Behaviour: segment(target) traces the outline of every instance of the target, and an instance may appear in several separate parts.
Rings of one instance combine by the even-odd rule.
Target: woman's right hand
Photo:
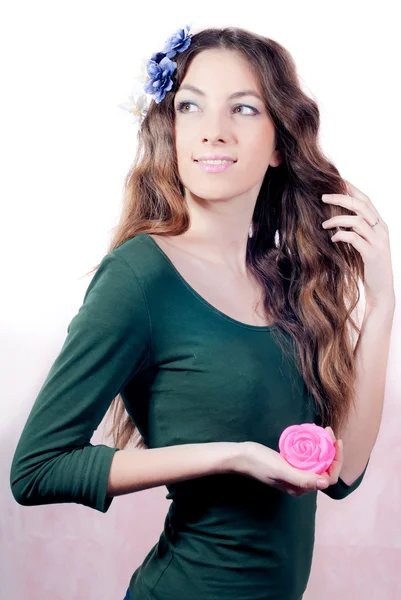
[[[331,434],[336,448],[336,455],[332,464],[329,469],[330,474],[326,471],[321,475],[311,472],[301,470],[291,466],[278,452],[262,444],[255,442],[243,442],[244,447],[243,458],[239,470],[243,475],[255,478],[266,484],[286,492],[293,496],[301,496],[309,492],[324,489],[337,482],[343,463],[343,447],[342,440],[336,440],[332,428],[328,428]],[[324,484],[320,485],[317,480],[324,480]]]

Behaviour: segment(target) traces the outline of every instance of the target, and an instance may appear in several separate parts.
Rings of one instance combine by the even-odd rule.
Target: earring
[[[249,228],[248,237],[252,237],[253,235],[253,224],[251,223]]]

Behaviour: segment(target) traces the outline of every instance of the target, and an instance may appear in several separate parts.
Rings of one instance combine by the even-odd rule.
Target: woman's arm
[[[395,301],[390,300],[388,304],[381,307],[370,308],[366,305],[360,336],[354,351],[357,365],[357,374],[355,383],[356,405],[351,412],[347,424],[336,435],[343,440],[345,459],[341,477],[348,485],[352,485],[360,476],[366,465],[377,439],[382,417],[388,359],[391,335],[395,306]]]
[[[102,444],[94,445],[89,442],[114,398],[135,375],[147,367],[150,350],[150,329],[147,307],[141,287],[134,271],[118,250],[104,257],[88,287],[81,307],[68,326],[67,336],[34,402],[15,450],[10,471],[10,485],[13,496],[20,505],[27,506],[73,502],[104,512],[109,509],[112,499],[106,497],[109,472],[112,459],[119,450]]]
[[[241,461],[243,454],[243,445],[239,442],[211,442],[203,443],[186,444],[160,448],[128,450],[121,450],[115,453],[111,465],[107,490],[107,496],[117,496],[168,484],[214,474],[229,473],[234,473],[238,471],[236,467]]]

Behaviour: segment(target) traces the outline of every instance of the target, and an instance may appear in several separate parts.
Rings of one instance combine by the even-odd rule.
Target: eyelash
[[[177,111],[182,113],[185,114],[185,111],[181,110],[184,105],[196,104],[195,103],[187,101],[181,101],[177,106]],[[240,105],[237,105],[233,108],[235,109],[241,106],[248,108],[249,108],[254,111],[255,115],[260,114],[258,110],[251,106],[243,104],[238,104]],[[244,115],[247,116],[251,116],[249,115]],[[241,113],[236,113],[239,114]]]

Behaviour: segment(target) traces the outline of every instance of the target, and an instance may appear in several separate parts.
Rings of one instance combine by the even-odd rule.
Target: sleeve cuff
[[[105,514],[110,507],[115,496],[107,496],[108,483],[112,460],[116,452],[120,450],[119,448],[114,448],[104,445],[103,448],[102,460],[99,474],[99,487],[97,488],[97,492],[95,502],[91,507]]]
[[[361,483],[363,479],[370,461],[370,456],[363,471],[359,477],[350,485],[346,484],[339,476],[337,483],[332,485],[327,488],[320,491],[328,496],[333,499],[340,500],[346,497],[358,488]]]

